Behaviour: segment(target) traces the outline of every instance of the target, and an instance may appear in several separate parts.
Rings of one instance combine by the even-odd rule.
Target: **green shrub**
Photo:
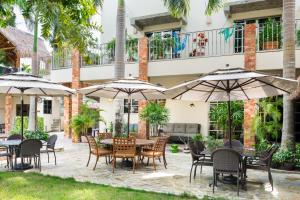
[[[282,149],[278,151],[273,155],[273,156],[272,160],[273,164],[281,166],[285,163],[290,163],[295,161],[295,155],[292,151],[283,149]]]
[[[258,139],[255,145],[255,148],[256,152],[260,153],[260,152],[264,151],[272,146],[271,145],[268,141],[269,140],[263,139],[259,140]]]
[[[13,129],[11,130],[11,134],[20,134],[21,132],[21,116],[20,118],[19,116],[15,118],[14,125]],[[40,131],[44,131],[44,118],[40,117],[38,117],[37,120],[37,130]],[[28,117],[24,117],[23,121],[24,123],[23,129],[24,127],[24,133],[28,128]]]
[[[47,141],[49,137],[49,135],[44,131],[36,130],[38,131],[25,131],[24,135],[26,139],[35,139]]]
[[[192,139],[193,142],[200,141],[204,141],[204,138],[201,133],[198,134],[193,136]]]
[[[215,150],[217,148],[222,146],[223,145],[223,141],[221,140],[216,139],[212,136],[207,136],[205,140],[205,142],[207,149],[209,149],[211,151]]]

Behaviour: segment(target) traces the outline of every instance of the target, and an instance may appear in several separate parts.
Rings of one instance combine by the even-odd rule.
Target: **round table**
[[[153,140],[141,139],[136,139],[136,145],[137,147],[141,147],[150,145],[154,144],[154,141]],[[113,139],[103,139],[102,141],[101,139],[101,144],[112,145],[113,145]]]
[[[22,140],[8,140],[4,141],[0,141],[0,146],[9,147],[16,146],[20,145],[21,141]]]

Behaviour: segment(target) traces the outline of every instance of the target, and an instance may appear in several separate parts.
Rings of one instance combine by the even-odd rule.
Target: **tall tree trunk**
[[[32,63],[32,74],[34,75],[38,75],[38,56],[37,52],[38,46],[38,19],[36,15],[34,23],[34,39],[33,44]],[[37,101],[36,97],[30,97],[30,108],[29,112],[28,129],[30,131],[34,131],[36,130],[37,112],[36,113],[37,107]]]
[[[125,0],[118,0],[117,16],[116,23],[116,36],[115,57],[115,65],[114,78],[116,79],[120,79],[124,78],[125,74]],[[114,132],[117,136],[118,135],[122,134],[122,126],[124,110],[123,108],[124,104],[123,105],[123,100],[116,100],[117,102],[117,108],[115,112],[115,121]]]
[[[295,79],[296,72],[295,69],[295,0],[284,0],[283,3],[283,77],[288,78]],[[287,94],[283,98],[283,118],[282,139],[282,143],[281,141],[282,148],[288,148],[293,150],[295,149],[294,126],[294,113],[293,102]]]

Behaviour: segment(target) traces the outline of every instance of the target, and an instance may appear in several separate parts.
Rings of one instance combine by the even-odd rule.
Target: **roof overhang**
[[[143,27],[158,25],[178,22],[184,25],[186,24],[186,20],[183,18],[177,18],[173,17],[170,13],[161,13],[157,14],[144,16],[139,17],[131,18],[131,25],[137,29],[138,30],[142,30],[145,28]]]
[[[260,10],[272,9],[277,8],[282,8],[283,4],[283,0],[241,0],[233,2],[232,2],[225,4],[224,8],[224,12],[226,16],[230,16],[233,14],[241,13],[246,12]]]

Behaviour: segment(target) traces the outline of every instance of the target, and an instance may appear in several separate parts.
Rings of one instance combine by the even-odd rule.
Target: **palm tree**
[[[53,35],[54,41],[62,42],[60,41],[68,42],[76,48],[82,49],[85,48],[90,40],[91,35],[90,28],[96,29],[100,28],[88,20],[96,13],[96,6],[102,6],[102,0],[95,0],[91,1],[94,6],[91,6],[79,0],[66,1],[62,0],[61,1],[43,0],[20,0],[16,2],[20,8],[29,28],[33,29],[34,35],[32,54],[32,68],[31,70],[33,75],[38,75],[39,68],[38,49],[38,35],[39,31],[38,28],[41,27],[42,36],[46,39],[50,39]],[[36,128],[36,97],[30,97],[30,107],[28,127],[29,131],[34,131]]]
[[[283,77],[288,78],[295,79],[296,72],[295,69],[295,0],[284,0],[283,3]],[[286,148],[294,150],[295,149],[294,126],[294,113],[293,102],[287,95],[283,97],[283,118],[282,139],[281,144],[282,148]]]
[[[119,79],[124,78],[125,74],[125,0],[118,0],[117,16],[116,23],[116,31],[115,62],[115,69],[114,78]],[[178,18],[187,15],[190,8],[190,0],[162,0],[164,4],[172,15]],[[118,100],[117,105],[117,109],[115,113],[115,133],[121,135],[122,131],[123,101]],[[214,11],[221,7],[223,0],[209,0],[207,6],[206,10],[206,14],[209,15]]]

